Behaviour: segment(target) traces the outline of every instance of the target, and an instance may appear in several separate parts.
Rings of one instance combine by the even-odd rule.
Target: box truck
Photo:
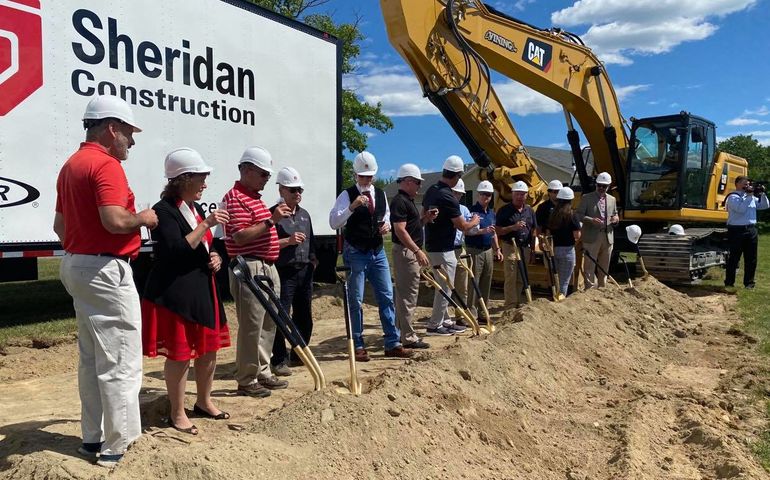
[[[56,178],[61,167],[85,137],[81,119],[89,98],[99,94],[117,95],[129,102],[143,131],[135,136],[136,143],[123,165],[138,205],[154,205],[164,185],[163,162],[167,152],[182,145],[198,150],[214,169],[202,199],[204,210],[212,210],[238,177],[237,162],[246,146],[261,145],[272,153],[276,170],[288,165],[297,169],[307,184],[302,204],[313,217],[321,264],[316,277],[331,279],[336,258],[335,235],[326,221],[341,183],[341,44],[335,37],[240,0],[0,0],[0,279],[5,281],[37,278],[36,258],[64,254],[52,227],[56,195]],[[278,199],[277,187],[271,180],[263,193],[268,206]],[[152,247],[144,245],[135,269],[140,270]]]

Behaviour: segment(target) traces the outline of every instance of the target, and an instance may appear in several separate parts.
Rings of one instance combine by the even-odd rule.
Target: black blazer
[[[210,328],[215,328],[214,301],[214,292],[212,282],[212,272],[207,266],[210,261],[209,254],[202,242],[196,249],[192,249],[184,237],[193,230],[177,208],[175,199],[163,199],[153,206],[159,221],[158,226],[152,232],[152,237],[155,242],[155,259],[148,278],[143,298],[168,309],[189,321]],[[220,300],[219,305],[220,324],[225,325],[226,319],[223,305]],[[205,214],[200,206],[195,202],[195,208],[201,217],[205,219]]]

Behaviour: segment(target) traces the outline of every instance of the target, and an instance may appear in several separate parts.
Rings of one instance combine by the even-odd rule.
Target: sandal
[[[185,428],[181,428],[176,426],[171,418],[170,417],[167,421],[169,427],[170,427],[182,433],[184,433],[189,434],[194,436],[198,435],[199,431],[195,425],[190,426],[192,427]]]
[[[230,414],[228,412],[220,411],[220,413],[216,415],[212,414],[195,404],[193,410],[194,413],[202,417],[217,420],[225,420],[230,418]]]

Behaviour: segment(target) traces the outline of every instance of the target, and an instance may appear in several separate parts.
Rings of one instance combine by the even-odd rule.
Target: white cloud
[[[755,4],[758,0],[638,0],[634,2],[629,2],[625,0],[579,0],[571,6],[553,13],[551,20],[555,23],[568,26],[596,23],[607,23],[615,21],[633,21],[643,23],[658,23],[671,18],[673,12],[681,12],[689,15],[694,18],[701,18],[708,15],[722,16],[745,9]]]
[[[567,144],[563,142],[555,142],[557,143],[553,143],[546,145],[546,148],[559,149],[563,149],[567,147]]]
[[[438,111],[423,95],[422,90],[417,80],[404,66],[373,66],[364,73],[346,76],[343,80],[343,86],[353,90],[369,104],[382,103],[384,113],[393,117],[408,116],[439,115]],[[508,81],[495,83],[494,88],[507,113],[523,116],[537,114],[562,112],[562,108],[558,103],[531,89],[515,82]]]
[[[384,113],[390,116],[410,116],[433,115],[438,114],[437,110],[427,99],[422,97],[422,90],[416,78],[412,74],[394,73],[379,73],[383,70],[373,69],[374,73],[370,73],[346,76],[343,82],[345,87],[353,90],[368,103],[373,104],[382,103]]]
[[[532,4],[536,1],[534,0],[517,0],[514,5],[514,8],[519,11],[523,11],[525,10],[527,5]],[[503,9],[501,8],[497,8],[501,10]]]
[[[582,37],[603,62],[624,65],[634,63],[630,56],[656,54],[668,52],[683,42],[700,40],[711,36],[719,27],[706,19],[717,18],[752,7],[758,0],[660,0],[638,0],[634,2],[623,0],[578,0],[570,6],[552,13],[551,20],[557,26],[568,27],[591,25]]]
[[[638,92],[648,90],[651,85],[649,84],[640,84],[636,85],[620,86],[615,88],[615,91],[618,101],[621,102],[627,99],[631,96]]]
[[[500,100],[508,113],[523,116],[534,114],[551,113],[563,112],[562,106],[555,101],[521,84],[510,81],[493,85]]]
[[[745,135],[750,135],[758,141],[761,145],[766,146],[770,146],[770,130],[764,130],[760,131],[754,131],[742,133]]]
[[[762,121],[755,119],[739,117],[727,121],[726,125],[737,126],[760,125],[770,124],[770,122]]]
[[[749,115],[766,116],[770,114],[770,110],[767,106],[763,105],[762,106],[755,110],[744,110],[743,116],[744,115]]]

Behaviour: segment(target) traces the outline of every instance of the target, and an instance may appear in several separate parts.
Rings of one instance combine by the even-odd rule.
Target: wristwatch
[[[275,224],[275,222],[270,218],[263,221],[263,223],[269,228],[273,227]]]

